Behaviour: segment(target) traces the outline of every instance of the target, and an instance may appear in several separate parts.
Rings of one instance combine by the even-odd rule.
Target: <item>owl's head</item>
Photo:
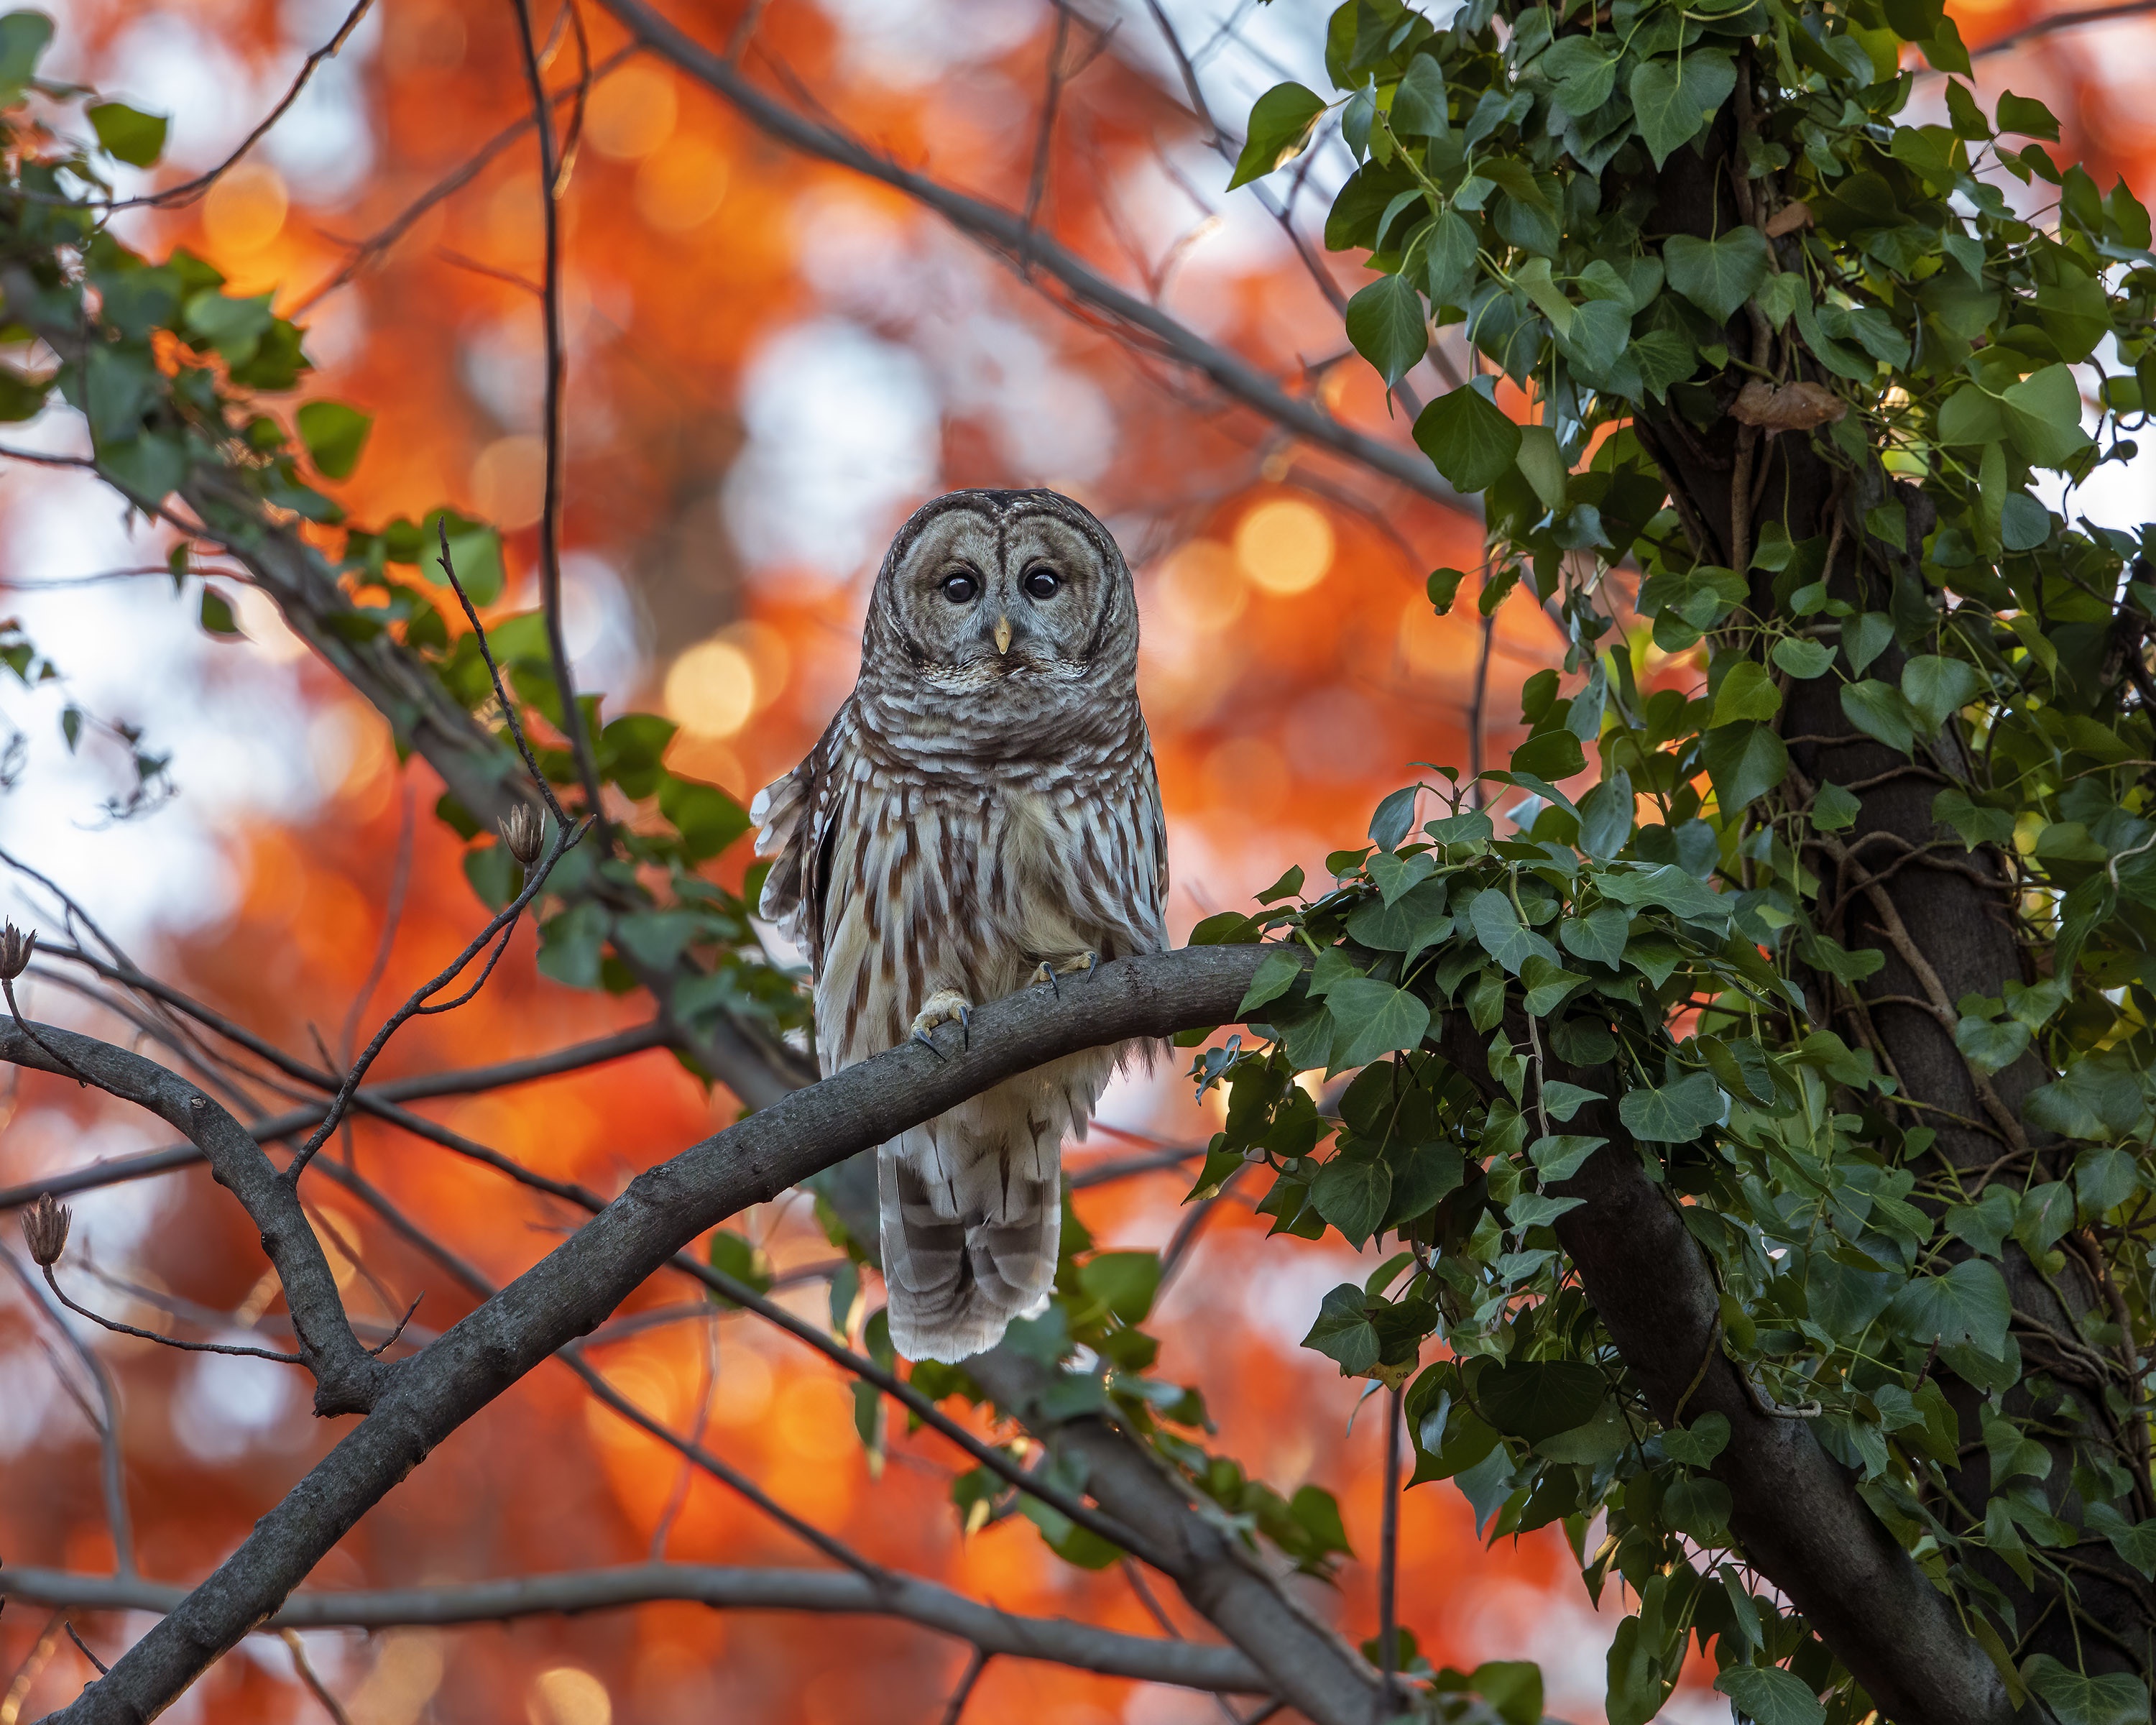
[[[864,668],[901,672],[912,685],[964,700],[970,706],[1054,706],[1079,696],[1126,693],[1134,686],[1138,624],[1132,575],[1111,536],[1090,511],[1068,497],[1045,490],[956,491],[937,498],[917,511],[896,537],[880,569],[865,635]]]

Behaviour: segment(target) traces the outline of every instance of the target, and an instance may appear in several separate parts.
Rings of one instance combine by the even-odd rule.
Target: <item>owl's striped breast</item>
[[[1081,785],[1074,776],[1052,785],[968,784],[866,769],[846,774],[845,805],[837,811],[826,883],[823,962],[816,988],[819,1049],[826,1070],[834,1070],[902,1040],[929,994],[949,988],[978,1004],[1024,987],[1038,963],[1096,952],[1104,960],[1165,946],[1158,870],[1158,805],[1147,757],[1137,772]]]

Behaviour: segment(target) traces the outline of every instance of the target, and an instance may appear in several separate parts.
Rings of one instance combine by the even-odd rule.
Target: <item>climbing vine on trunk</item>
[[[1454,1479],[1492,1536],[1562,1525],[1598,1599],[1620,1585],[1630,1609],[1609,1655],[1609,1718],[1640,1725],[1661,1707],[1694,1640],[1740,1711],[1763,1722],[2000,1717],[2041,1706],[2067,1725],[2146,1719],[2156,1633],[2156,1520],[2148,1440],[2156,837],[2148,639],[2156,614],[2144,538],[2079,513],[2077,486],[2128,458],[2156,387],[2150,217],[2131,193],[2053,159],[2058,119],[2015,94],[1984,110],[1953,23],[1927,0],[1471,3],[1442,25],[1394,0],[1350,0],[1330,20],[1331,96],[1282,84],[1255,104],[1236,182],[1281,168],[1335,125],[1358,165],[1334,201],[1325,237],[1375,272],[1346,307],[1350,340],[1392,387],[1442,338],[1477,374],[1420,408],[1414,436],[1446,479],[1485,501],[1487,563],[1430,576],[1432,603],[1495,606],[1522,585],[1568,634],[1566,667],[1526,685],[1527,742],[1476,785],[1448,771],[1389,797],[1322,891],[1294,875],[1199,938],[1279,942],[1246,1003],[1257,1047],[1202,1057],[1195,1076],[1231,1091],[1201,1190],[1247,1159],[1270,1163],[1276,1231],[1398,1245],[1366,1284],[1335,1289],[1306,1340],[1350,1375],[1404,1385],[1419,1481]],[[1668,1248],[1656,1282],[1611,1235],[1655,1228]],[[1290,1078],[1357,1072],[1328,1114]],[[1808,1545],[1804,1517],[1838,1515],[1848,1538]]]

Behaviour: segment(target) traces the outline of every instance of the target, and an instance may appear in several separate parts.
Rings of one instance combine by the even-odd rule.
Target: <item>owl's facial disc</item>
[[[1100,608],[1113,603],[1112,576],[1094,545],[1069,523],[1046,511],[1005,516],[960,508],[932,522],[910,551],[894,593],[923,679],[957,696],[1024,683],[1082,684],[1088,674]]]

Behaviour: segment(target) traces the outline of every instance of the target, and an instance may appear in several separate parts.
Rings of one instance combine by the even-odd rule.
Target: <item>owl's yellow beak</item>
[[[993,639],[999,655],[1006,655],[1013,637],[1013,629],[1007,616],[999,616],[993,629]]]

